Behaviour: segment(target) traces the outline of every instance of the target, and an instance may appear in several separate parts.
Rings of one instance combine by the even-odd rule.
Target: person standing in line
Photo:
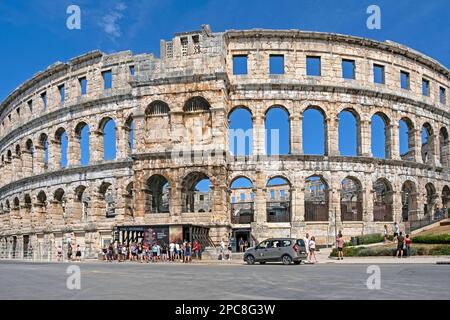
[[[229,240],[227,249],[228,260],[232,260],[232,249],[231,240]]]
[[[338,256],[338,260],[343,260],[343,248],[344,242],[343,237],[341,231],[339,231],[339,233],[336,239],[337,244]]]
[[[307,263],[311,262],[310,261],[310,257],[309,242],[310,241],[309,239],[309,235],[307,232],[305,236],[303,239],[305,247],[305,249],[307,257]]]
[[[143,261],[143,248],[140,242],[138,245],[137,252],[138,260],[141,264]]]
[[[174,260],[175,253],[174,255],[175,248],[175,245],[173,241],[171,243],[170,241],[169,248],[169,260],[173,262]]]
[[[174,261],[177,260],[175,261],[179,261],[180,257],[180,246],[178,242],[176,242],[175,245],[175,254]]]
[[[68,245],[68,251],[67,253],[68,261],[71,261],[72,260],[72,256],[73,252],[72,251],[72,247],[70,243]]]
[[[127,258],[128,252],[126,244],[123,244],[122,249],[122,254],[123,260],[124,262]]]
[[[118,258],[118,262],[122,262],[123,258],[123,253],[122,251],[123,247],[122,243],[119,242],[117,246]]]
[[[163,241],[162,250],[162,261],[165,262],[167,261],[167,254],[168,248],[166,243],[164,242]]]
[[[184,255],[185,263],[189,263],[190,262],[191,252],[191,247],[190,242],[188,242],[185,247],[185,253]]]
[[[76,259],[77,261],[81,261],[81,258],[82,254],[80,245],[78,243],[76,253]]]
[[[114,256],[114,248],[112,244],[113,243],[110,243],[108,249],[108,260],[109,262],[113,262]]]
[[[156,241],[153,245],[152,250],[153,255],[152,262],[156,263],[158,258],[158,249]]]
[[[406,236],[405,242],[406,252],[406,257],[409,257],[411,254],[411,239],[408,233]]]
[[[239,241],[239,252],[244,252],[244,241],[242,237],[241,237]]]
[[[402,234],[402,232],[399,232],[399,236],[397,238],[397,249],[396,256],[398,256],[398,258],[402,258],[403,256],[403,251],[405,248],[405,242],[404,244],[405,239]]]
[[[200,255],[199,252],[200,251],[199,248],[199,243],[197,239],[194,244],[194,249],[193,247],[194,253],[194,257],[195,255],[196,260],[199,260]]]
[[[317,261],[315,252],[316,248],[315,238],[316,237],[312,236],[309,242],[310,258],[310,262],[315,263],[317,263]]]
[[[249,246],[249,242],[246,240],[245,239],[244,246],[244,253],[246,251]]]

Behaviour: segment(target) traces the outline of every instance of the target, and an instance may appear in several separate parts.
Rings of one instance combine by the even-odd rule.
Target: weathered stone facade
[[[160,59],[150,54],[132,55],[130,51],[107,55],[100,52],[92,52],[65,63],[56,63],[20,86],[0,106],[0,246],[21,255],[31,245],[36,253],[52,255],[57,244],[77,243],[83,246],[86,258],[96,256],[105,240],[111,240],[114,226],[135,225],[196,225],[208,228],[211,239],[217,243],[234,229],[250,229],[253,237],[259,240],[271,236],[302,236],[306,232],[315,235],[320,243],[332,243],[335,225],[347,236],[381,231],[385,223],[401,222],[405,186],[409,187],[407,197],[409,219],[421,219],[437,206],[446,206],[450,192],[448,130],[450,118],[448,98],[444,95],[450,91],[450,71],[436,61],[402,45],[334,34],[297,31],[255,30],[214,33],[206,25],[199,31],[177,34],[171,42],[161,41]],[[290,151],[287,155],[267,156],[265,149],[265,115],[273,106],[281,106],[289,115]],[[253,153],[249,156],[230,156],[228,118],[237,107],[250,111],[253,122]],[[304,155],[302,144],[302,122],[304,110],[317,109],[323,114],[325,127],[325,154],[321,156]],[[252,221],[244,225],[232,223],[231,184],[237,177],[247,177],[252,183]],[[284,222],[268,222],[269,180],[274,177],[283,177],[289,186],[285,196],[289,204],[289,220]],[[344,110],[350,110],[357,120],[357,157],[340,156],[338,148],[338,114]],[[341,201],[342,181],[347,178],[360,187],[354,197],[361,206],[360,218],[347,221],[341,218]],[[317,219],[304,213],[318,204],[305,198],[305,184],[310,176],[319,176],[322,186],[326,219]],[[380,115],[386,123],[386,159],[375,159],[371,153],[371,119],[374,114]],[[208,177],[211,183],[209,210],[190,210],[196,181]],[[104,127],[111,119],[116,125],[116,158],[104,161]],[[80,129],[87,125],[89,129],[90,159],[88,165],[81,165]],[[409,151],[400,156],[398,131],[401,118],[409,125]],[[269,55],[284,55],[284,73],[280,75],[269,74]],[[307,76],[306,56],[320,56],[321,76]],[[342,79],[341,59],[354,60],[355,80]],[[247,74],[233,75],[233,56],[246,56]],[[384,84],[374,84],[373,63],[385,66]],[[67,164],[62,167],[60,151],[64,132],[68,141]],[[409,89],[400,89],[400,70],[409,73]],[[105,89],[103,74],[111,70],[113,88]],[[422,147],[421,128],[426,128],[429,136],[427,145]],[[422,95],[422,78],[429,80],[429,95]],[[378,207],[390,212],[380,221],[376,221]],[[86,79],[86,93],[81,95],[81,79]],[[60,85],[64,85],[63,100]]]

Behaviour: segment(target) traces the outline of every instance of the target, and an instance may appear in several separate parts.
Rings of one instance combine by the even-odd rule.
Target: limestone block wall
[[[111,240],[113,227],[120,225],[197,225],[209,228],[211,239],[218,242],[236,228],[250,228],[253,237],[259,240],[271,236],[301,236],[306,232],[316,235],[320,243],[333,242],[334,228],[342,229],[346,236],[382,231],[383,225],[399,222],[406,228],[404,195],[408,196],[408,220],[419,220],[434,214],[434,210],[448,205],[450,194],[449,182],[450,146],[448,142],[450,71],[438,62],[414,50],[392,42],[381,42],[341,35],[290,30],[231,30],[216,34],[206,25],[201,30],[179,33],[168,41],[161,40],[160,58],[150,54],[134,55],[128,51],[108,55],[95,51],[75,58],[66,63],[56,63],[31,78],[10,94],[0,106],[0,240],[6,249],[23,253],[28,246],[35,246],[34,254],[52,256],[57,243],[67,246],[70,239],[83,245],[86,256],[94,257],[105,242]],[[267,111],[279,106],[287,112],[289,123],[289,154],[267,156],[265,148]],[[254,222],[244,226],[231,223],[231,182],[240,176],[248,178],[253,184]],[[231,156],[229,124],[230,115],[239,108],[247,109],[252,120],[253,153],[244,157]],[[268,222],[266,204],[269,195],[267,181],[274,177],[284,178],[289,185],[290,217],[289,222]],[[323,115],[324,154],[319,156],[306,155],[303,146],[304,111],[316,109]],[[318,177],[326,188],[328,219],[314,221],[306,220],[305,180],[312,176]],[[186,194],[197,180],[208,177],[211,183],[212,213],[186,212]],[[350,110],[357,122],[357,155],[350,157],[339,153],[339,113]],[[359,186],[358,197],[362,210],[360,220],[343,221],[341,209],[342,182],[350,178]],[[374,115],[380,116],[385,123],[386,159],[377,159],[372,156],[371,127]],[[160,189],[164,184],[169,196],[169,212],[151,212],[151,200],[158,197],[157,188],[150,186],[155,180]],[[112,120],[115,125],[116,158],[104,159],[105,125]],[[386,186],[385,198],[391,214],[379,222],[378,188],[381,183]],[[408,152],[403,156],[399,150],[399,120],[408,123]],[[81,164],[81,128],[89,127],[89,162]],[[247,74],[234,75],[233,56],[247,56]],[[320,76],[307,76],[307,57],[320,57]],[[270,55],[283,56],[283,74],[270,74]],[[354,61],[355,79],[342,79],[342,60]],[[374,84],[374,64],[384,66],[384,84]],[[67,165],[61,167],[62,133],[67,135]],[[400,89],[400,71],[409,73],[409,89]],[[429,81],[429,95],[422,95],[422,80]],[[105,88],[104,74],[111,72],[111,88]],[[428,142],[423,147],[421,136],[423,127],[428,133]],[[81,78],[86,80],[86,93],[82,95]]]

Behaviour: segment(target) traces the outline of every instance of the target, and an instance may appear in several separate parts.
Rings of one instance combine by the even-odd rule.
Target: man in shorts
[[[399,232],[399,234],[397,238],[397,249],[396,256],[398,256],[398,258],[402,258],[403,256],[404,245],[405,239],[401,232]]]

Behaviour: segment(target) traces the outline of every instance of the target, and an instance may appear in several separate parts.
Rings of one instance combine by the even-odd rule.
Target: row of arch
[[[181,201],[183,212],[211,212],[213,207],[213,187],[207,173],[193,171],[184,177],[181,184]],[[403,221],[408,221],[411,214],[417,215],[419,213],[433,215],[440,197],[442,206],[446,206],[450,200],[450,190],[449,186],[444,186],[440,196],[433,183],[426,183],[425,188],[424,208],[418,208],[418,190],[416,184],[410,180],[406,180],[401,187],[402,215]],[[266,209],[268,222],[287,222],[291,221],[292,186],[290,181],[282,176],[275,176],[268,180],[266,186]],[[322,176],[314,175],[305,179],[304,196],[305,221],[328,221],[330,208],[329,185]],[[231,210],[231,219],[232,223],[252,222],[254,218],[254,186],[252,181],[244,176],[238,176],[232,180],[228,187]],[[341,221],[363,221],[363,205],[364,191],[361,183],[356,177],[348,176],[341,181],[340,198]],[[144,191],[145,195],[145,213],[170,213],[171,186],[169,181],[163,174],[154,174],[146,180]],[[394,190],[388,179],[380,178],[373,183],[373,221],[393,221]],[[65,216],[67,205],[67,194],[63,188],[59,188],[54,191],[51,199],[47,197],[47,193],[43,190],[38,192],[34,203],[41,212],[41,218],[45,223],[45,214],[47,206],[52,206],[53,212],[61,217]],[[103,208],[106,217],[114,217],[116,213],[117,192],[111,182],[102,182],[96,193],[97,207]],[[80,221],[88,221],[88,209],[91,200],[85,185],[80,185],[75,189],[75,194],[69,197],[75,200],[73,207]],[[32,196],[28,193],[24,193],[22,200],[22,207],[20,197],[14,197],[11,204],[8,200],[0,203],[0,213],[8,213],[15,209],[24,208],[26,212],[32,205]],[[125,187],[124,201],[126,214],[133,216],[135,203],[133,181]],[[244,192],[251,192],[245,196]]]
[[[393,132],[393,123],[385,113],[377,111],[372,115],[370,131],[371,135],[371,152],[374,157],[388,159],[393,157],[393,152],[391,142],[393,136],[398,136],[398,152],[402,160],[414,161],[414,152],[419,152],[422,162],[427,163],[437,151],[434,142],[436,135],[431,124],[425,121],[420,128],[415,127],[413,121],[406,117],[402,117],[398,123],[398,132]],[[290,154],[292,146],[291,139],[291,116],[286,108],[280,105],[275,105],[267,109],[264,119],[265,135],[265,154]],[[316,106],[310,106],[302,112],[302,138],[303,154],[327,155],[329,148],[328,144],[329,140],[327,136],[330,132],[329,123],[324,110]],[[338,113],[338,130],[334,134],[338,135],[339,154],[345,156],[362,156],[362,128],[360,115],[353,108],[346,108]],[[235,155],[250,155],[253,151],[253,115],[250,109],[244,106],[237,106],[229,114],[230,138],[230,151]],[[449,166],[449,136],[447,128],[443,126],[439,131],[439,161],[444,166]],[[416,141],[415,132],[417,128],[421,131],[421,142]]]

